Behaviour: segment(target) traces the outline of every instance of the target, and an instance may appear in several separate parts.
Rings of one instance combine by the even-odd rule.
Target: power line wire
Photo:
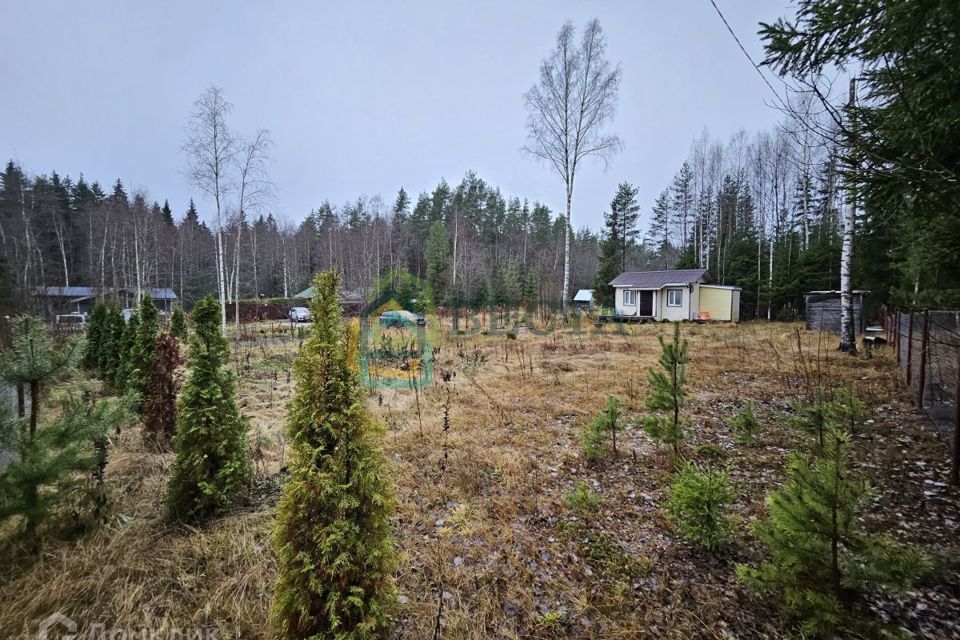
[[[714,0],[709,0],[711,4],[740,49],[766,85],[774,95],[782,108],[789,111],[784,101],[749,53],[745,48],[720,9]]]

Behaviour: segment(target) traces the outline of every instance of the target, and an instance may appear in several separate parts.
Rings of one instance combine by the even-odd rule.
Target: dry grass
[[[400,504],[393,523],[401,567],[397,579],[404,600],[397,610],[397,636],[407,639],[432,638],[438,615],[443,638],[665,637],[670,638],[781,637],[785,624],[735,583],[734,563],[756,558],[758,552],[745,524],[763,513],[763,494],[781,480],[784,459],[799,438],[779,420],[811,380],[852,386],[875,413],[856,441],[864,466],[887,499],[876,503],[870,517],[875,526],[898,529],[910,541],[936,540],[935,552],[945,557],[958,550],[947,523],[960,521],[955,490],[929,484],[941,480],[947,449],[899,397],[888,352],[868,361],[839,356],[815,334],[800,334],[804,358],[797,359],[797,332],[792,325],[685,326],[690,343],[691,437],[684,445],[687,455],[720,455],[740,493],[736,508],[745,523],[734,551],[716,558],[692,548],[675,535],[659,510],[671,475],[665,454],[638,429],[625,431],[621,456],[598,467],[585,464],[578,441],[581,425],[599,410],[608,394],[620,396],[631,419],[642,412],[647,369],[660,353],[656,335],[669,335],[667,325],[544,334],[521,332],[514,341],[501,335],[436,337],[435,383],[418,394],[409,388],[373,390],[368,404],[389,426],[385,446]],[[113,452],[109,471],[115,504],[109,524],[74,541],[47,541],[36,562],[9,568],[0,589],[0,629],[11,637],[35,637],[36,621],[57,610],[78,620],[139,628],[146,624],[218,629],[223,637],[266,638],[274,567],[269,541],[277,479],[287,455],[283,437],[284,405],[292,390],[289,367],[300,341],[254,332],[234,352],[243,412],[249,417],[258,485],[236,512],[197,530],[171,525],[162,518],[163,493],[171,456],[146,450],[135,433],[123,434]],[[908,602],[884,604],[890,615],[926,637],[949,637],[949,599],[958,593],[950,584],[919,591]],[[739,446],[725,420],[753,399],[764,427],[757,447]],[[574,512],[562,499],[582,480],[603,500],[596,513]],[[890,524],[903,519],[904,506],[926,491],[930,514],[920,528]],[[443,407],[450,394],[450,431],[443,432]],[[918,601],[928,605],[923,620],[909,614]]]

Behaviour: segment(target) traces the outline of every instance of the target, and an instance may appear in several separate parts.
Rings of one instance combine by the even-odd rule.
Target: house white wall
[[[656,316],[658,320],[677,321],[690,319],[690,291],[688,287],[668,287],[663,288],[658,293],[658,303],[655,308],[657,312]],[[667,292],[671,290],[677,290],[681,292],[681,306],[668,306],[668,302],[669,296]]]

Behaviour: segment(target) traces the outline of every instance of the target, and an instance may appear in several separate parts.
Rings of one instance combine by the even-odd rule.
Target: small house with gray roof
[[[712,320],[732,322],[740,321],[740,287],[715,284],[707,269],[680,269],[677,270],[624,272],[608,284],[615,289],[614,315],[609,320],[624,322],[669,321],[689,320],[694,321]]]

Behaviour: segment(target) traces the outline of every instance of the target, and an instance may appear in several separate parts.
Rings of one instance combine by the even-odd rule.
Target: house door
[[[637,316],[653,316],[653,300],[654,292],[650,290],[642,291],[638,291],[637,312]]]

